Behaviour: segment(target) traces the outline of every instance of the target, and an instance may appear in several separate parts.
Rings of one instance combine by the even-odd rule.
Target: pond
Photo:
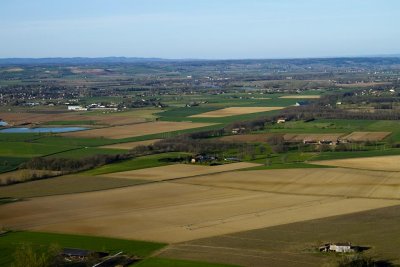
[[[89,128],[77,127],[47,127],[27,128],[23,128],[18,127],[14,128],[9,128],[0,130],[0,133],[61,133],[79,131],[86,130]]]

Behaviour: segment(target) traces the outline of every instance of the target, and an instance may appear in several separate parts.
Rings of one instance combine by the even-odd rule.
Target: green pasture
[[[94,156],[97,155],[113,155],[122,154],[126,152],[126,150],[114,149],[101,148],[91,147],[83,147],[85,148],[81,148],[70,150],[63,152],[50,155],[49,157],[56,158],[64,158],[77,159]]]
[[[55,145],[38,143],[26,142],[6,142],[2,141],[4,142],[0,142],[0,157],[24,157],[26,158],[52,154],[68,150],[73,149],[76,147],[64,145]]]

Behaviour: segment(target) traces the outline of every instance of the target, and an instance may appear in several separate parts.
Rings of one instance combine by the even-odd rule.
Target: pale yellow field
[[[277,110],[283,109],[285,107],[231,107],[218,110],[203,113],[190,116],[191,117],[199,117],[214,118],[232,116],[262,112]]]
[[[294,169],[288,170],[241,171],[223,173],[193,178],[182,179],[177,182],[161,182],[125,188],[78,194],[36,198],[28,201],[19,202],[0,206],[0,226],[8,228],[107,236],[129,239],[149,240],[172,243],[225,234],[306,220],[351,213],[400,204],[400,174],[342,169]]]
[[[208,126],[213,124],[211,123],[202,123],[180,122],[176,122],[159,121],[155,122],[142,123],[131,125],[118,126],[106,128],[89,130],[76,132],[65,133],[60,135],[66,136],[75,137],[91,138],[96,137],[101,137],[113,139],[119,139],[139,136],[159,133],[176,131],[181,130],[203,127]]]
[[[333,166],[358,169],[373,170],[392,172],[400,172],[400,156],[381,156],[377,157],[354,158],[342,159],[332,160],[318,161],[314,161],[311,163],[322,165]]]
[[[342,139],[354,142],[361,141],[380,141],[384,139],[392,133],[390,132],[352,132],[352,133],[343,137],[342,138]]]
[[[104,146],[100,147],[103,148],[116,149],[129,150],[139,146],[144,146],[151,145],[157,142],[163,140],[161,139],[154,139],[150,140],[140,141],[135,142],[131,142],[116,144]]]
[[[217,174],[210,176],[187,178],[179,182],[199,185],[214,186],[250,190],[256,190],[262,192],[299,195],[328,196],[336,196],[356,198],[369,198],[396,199],[400,200],[400,173],[392,172],[381,172],[362,170],[340,168],[324,169],[288,169],[266,170],[243,171]]]
[[[282,96],[278,98],[289,99],[317,99],[321,97],[320,95],[290,95],[286,96]]]
[[[113,173],[104,175],[104,176],[114,178],[121,178],[138,180],[145,180],[158,181],[192,176],[203,175],[215,173],[224,172],[258,166],[261,164],[248,163],[244,162],[240,162],[236,163],[214,166],[208,166],[189,164],[178,164],[137,170],[121,172]]]

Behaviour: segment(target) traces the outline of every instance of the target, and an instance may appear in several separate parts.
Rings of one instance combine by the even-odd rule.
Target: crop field
[[[237,135],[225,136],[217,139],[219,140],[227,142],[252,142],[259,143],[266,142],[268,138],[278,134],[265,133],[261,133],[263,134],[243,134]]]
[[[299,134],[291,133],[289,134],[284,134],[283,137],[285,141],[290,142],[302,142],[305,140],[313,141],[317,141],[330,140],[335,141],[340,137],[344,135],[343,133],[337,133],[317,134]]]
[[[173,152],[168,153],[164,153],[145,156],[135,158],[101,166],[97,168],[84,172],[85,174],[90,175],[99,175],[111,173],[122,172],[141,169],[149,168],[167,165],[172,164],[171,159],[173,160],[186,157],[189,155],[187,153]]]
[[[399,164],[400,160],[400,156],[387,156],[371,157],[357,158],[339,159],[335,160],[315,161],[311,162],[314,164],[320,164],[328,166],[332,166],[348,168],[360,169],[371,170],[391,172],[400,172],[400,166]]]
[[[292,169],[280,170],[228,172],[183,179],[173,182],[159,182],[97,192],[36,198],[29,201],[18,202],[0,206],[0,220],[5,227],[55,232],[86,234],[174,243],[248,230],[362,211],[389,206],[400,205],[399,191],[400,181],[398,173],[364,171],[345,169]],[[117,220],[119,227],[114,227]]]
[[[93,147],[82,147],[84,148],[79,148],[66,151],[65,152],[57,153],[51,155],[48,157],[65,158],[69,158],[76,159],[88,157],[98,155],[112,155],[119,154],[125,152],[124,150],[116,149],[101,148]]]
[[[211,111],[195,115],[189,116],[194,118],[198,117],[209,118],[214,118],[232,116],[247,114],[262,112],[278,110],[283,109],[283,107],[228,107],[230,108],[218,109],[220,110]]]
[[[5,197],[18,198],[22,199],[34,197],[38,197],[54,195],[70,194],[95,191],[131,186],[146,182],[147,181],[110,178],[106,177],[99,177],[84,175],[68,175],[45,179],[5,186],[0,186],[0,198]]]
[[[22,163],[27,160],[26,158],[10,157],[0,157],[0,173],[10,171],[15,169]]]
[[[62,136],[75,137],[88,138],[92,137],[93,138],[100,137],[114,139],[120,139],[140,136],[160,133],[176,131],[203,127],[213,125],[209,123],[206,123],[176,122],[159,121],[155,122],[142,123],[133,125],[118,126],[106,128],[89,130],[76,132],[66,133],[62,134]]]
[[[390,132],[352,132],[352,133],[341,138],[354,142],[369,141],[381,141],[387,137],[392,133]]]
[[[340,168],[333,168],[315,169],[306,168],[302,169],[290,169],[247,171],[224,173],[201,177],[188,178],[180,181],[182,183],[186,183],[198,185],[213,186],[251,190],[256,190],[262,192],[301,195],[330,196],[341,196],[351,198],[395,199],[400,200],[400,173],[392,172],[381,172]]]
[[[282,96],[279,98],[286,99],[317,99],[321,97],[320,95],[288,95],[286,96]]]
[[[18,142],[0,142],[0,156],[5,157],[27,157],[25,158],[51,154],[69,150],[74,149],[77,147],[73,147],[65,145],[54,145],[38,143]]]
[[[165,166],[144,169],[106,174],[107,177],[141,180],[160,181],[173,179],[191,176],[195,176],[215,173],[231,171],[239,169],[243,169],[248,168],[259,166],[259,164],[250,163],[242,162],[234,163],[215,166],[207,166],[188,164],[176,164]]]
[[[255,267],[273,266],[282,267],[336,266],[337,257],[333,254],[322,254],[316,251],[317,247],[324,243],[335,242],[350,242],[355,245],[363,246],[370,248],[362,253],[373,257],[379,255],[378,259],[385,260],[391,260],[396,267],[400,263],[400,259],[397,247],[391,244],[400,242],[400,228],[398,224],[400,217],[400,206],[393,206],[350,214],[300,222],[248,231],[196,240],[170,246],[161,253],[159,257],[188,259],[192,260],[231,263],[238,264],[242,266]]]
[[[121,143],[110,145],[103,146],[100,148],[114,149],[129,150],[139,146],[144,146],[151,145],[157,142],[163,140],[161,139],[154,139],[150,140],[140,141],[135,142],[131,142]]]
[[[87,124],[84,122],[91,122],[88,124],[113,125],[118,125],[131,124],[145,122],[148,116],[140,113],[136,116],[132,114],[132,116],[118,115],[92,114],[92,112],[76,113],[72,111],[71,112],[41,113],[8,113],[6,112],[1,114],[1,119],[8,122],[11,125],[15,126],[29,124],[56,124],[52,121],[58,122],[62,125],[66,125],[69,121],[76,122],[76,124]]]

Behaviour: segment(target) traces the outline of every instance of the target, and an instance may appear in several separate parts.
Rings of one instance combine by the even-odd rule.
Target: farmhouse
[[[286,122],[286,118],[285,118],[281,117],[283,118],[278,118],[277,120],[277,124],[285,123]]]
[[[101,258],[105,257],[109,255],[109,253],[103,252],[98,252],[87,250],[72,248],[64,248],[60,254],[66,261],[84,261],[86,260],[90,257]]]
[[[239,127],[241,128],[234,128],[231,130],[232,134],[239,134],[245,131],[247,129],[243,127]]]
[[[68,110],[73,111],[87,111],[88,109],[84,107],[76,105],[70,105],[69,107],[68,105]]]
[[[343,243],[331,243],[325,244],[319,247],[319,251],[324,252],[330,252],[343,253],[347,253],[354,252],[355,250],[353,246],[352,246],[350,242],[347,242]]]

